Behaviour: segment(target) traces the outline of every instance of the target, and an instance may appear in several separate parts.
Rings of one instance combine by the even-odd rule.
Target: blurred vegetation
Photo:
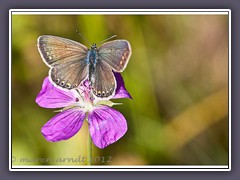
[[[115,101],[124,103],[120,106],[115,106],[126,118],[128,122],[128,130],[125,136],[115,143],[102,150],[93,146],[95,164],[112,165],[228,165],[228,28],[228,17],[223,15],[90,15],[80,15],[76,16],[66,15],[12,15],[12,155],[16,158],[12,165],[75,165],[86,164],[82,162],[74,162],[66,158],[81,158],[86,156],[87,123],[85,123],[79,133],[69,140],[55,143],[46,142],[40,131],[41,127],[52,117],[56,114],[52,109],[45,109],[40,107],[35,103],[35,99],[41,88],[43,79],[48,75],[48,68],[42,61],[37,49],[37,38],[41,35],[46,34],[59,36],[75,40],[88,45],[75,31],[79,31],[91,42],[100,42],[116,33],[118,39],[127,39],[132,45],[132,56],[127,68],[122,74],[124,78],[126,87],[132,96],[134,100],[124,99]]]

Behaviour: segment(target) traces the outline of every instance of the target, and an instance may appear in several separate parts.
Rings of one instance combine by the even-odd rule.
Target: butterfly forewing
[[[77,42],[68,39],[55,36],[43,35],[38,38],[38,48],[41,55],[44,61],[47,65],[51,67],[49,74],[52,81],[56,84],[62,87],[70,89],[78,86],[87,75],[87,65],[86,61],[87,47]]]
[[[47,64],[48,65],[53,66],[60,63],[73,59],[80,58],[87,55],[86,54],[88,49],[83,45],[77,42],[68,39],[55,36],[47,35],[43,35],[38,38],[38,48],[41,55],[43,59]]]
[[[116,81],[112,71],[110,67],[106,64],[100,61],[99,61],[93,73],[92,84],[93,93],[96,97],[101,98],[108,98],[114,95],[116,87]]]
[[[115,40],[113,41],[112,41],[105,43],[98,48],[98,56],[99,60],[109,65],[113,70],[117,72],[121,72],[124,70],[128,63],[129,59],[131,55],[131,47],[128,41],[124,40]]]

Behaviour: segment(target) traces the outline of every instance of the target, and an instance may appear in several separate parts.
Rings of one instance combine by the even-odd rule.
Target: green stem
[[[88,131],[87,147],[87,165],[91,165],[92,159],[92,141],[90,133],[90,131]]]

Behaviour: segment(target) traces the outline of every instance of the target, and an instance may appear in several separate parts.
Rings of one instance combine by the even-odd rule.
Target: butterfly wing
[[[114,95],[116,88],[116,81],[111,68],[106,64],[100,61],[98,61],[96,66],[91,76],[92,91],[93,93],[96,97],[104,99],[105,98],[110,98]]]
[[[98,48],[98,55],[99,61],[101,61],[107,64],[116,72],[122,72],[126,67],[130,58],[131,54],[131,47],[129,42],[125,40],[113,40],[115,41],[110,41],[106,43],[105,43]]]
[[[87,67],[88,65],[86,61],[86,56],[88,49],[83,45],[77,42],[68,39],[55,36],[47,35],[43,35],[38,38],[38,49],[44,62],[51,68],[49,71],[49,75],[52,82],[64,88],[71,89],[78,86],[87,76]]]

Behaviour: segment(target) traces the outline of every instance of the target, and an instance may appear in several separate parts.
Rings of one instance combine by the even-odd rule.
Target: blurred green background
[[[42,126],[57,113],[52,109],[46,109],[39,107],[34,101],[41,88],[43,80],[48,74],[48,68],[42,61],[36,46],[38,36],[46,34],[64,37],[89,45],[74,31],[79,30],[91,43],[101,41],[115,34],[117,35],[117,39],[127,39],[132,47],[132,55],[127,68],[122,74],[124,78],[126,87],[134,99],[115,100],[124,104],[120,106],[113,106],[126,117],[128,124],[128,132],[118,141],[102,150],[93,145],[93,164],[106,165],[228,165],[228,159],[228,80],[228,15],[75,15],[12,15],[12,149],[13,165],[80,165],[86,162],[77,162],[86,155],[87,123],[72,139],[55,143],[46,142],[40,131]]]

